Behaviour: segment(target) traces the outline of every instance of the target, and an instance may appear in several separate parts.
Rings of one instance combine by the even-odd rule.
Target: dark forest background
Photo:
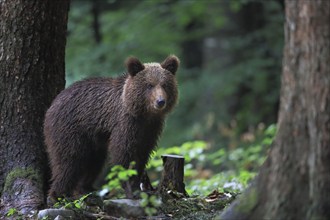
[[[246,183],[255,173],[264,160],[265,156],[276,130],[275,125],[278,111],[283,42],[284,5],[281,0],[257,1],[238,0],[232,1],[213,0],[197,1],[182,0],[140,1],[133,0],[83,1],[72,0],[69,14],[68,33],[66,52],[66,86],[80,79],[92,76],[117,76],[125,72],[124,62],[127,57],[133,55],[145,62],[161,62],[168,54],[176,54],[181,60],[181,66],[178,73],[180,100],[176,109],[168,118],[165,130],[159,144],[159,154],[168,153],[185,154],[187,163],[186,176],[195,179],[211,177],[219,181],[213,174],[222,171],[234,170],[233,178],[239,176],[240,182]],[[161,168],[161,160],[151,160],[150,167]],[[196,182],[193,186],[202,184]],[[188,171],[195,171],[195,175]]]

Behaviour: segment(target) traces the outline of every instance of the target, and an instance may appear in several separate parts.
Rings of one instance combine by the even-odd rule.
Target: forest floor
[[[150,220],[154,219],[161,220],[177,219],[188,220],[194,219],[203,220],[215,219],[227,205],[231,203],[235,198],[237,196],[230,193],[220,192],[216,190],[206,196],[185,196],[179,193],[169,191],[167,195],[162,195],[160,199],[154,195],[146,194],[142,195],[141,199],[134,200],[126,199],[122,199],[100,200],[100,198],[93,201],[93,196],[90,197],[86,196],[74,201],[70,201],[64,200],[54,206],[57,209],[46,209],[39,212],[37,218],[42,220],[65,219],[91,219],[104,220],[109,219],[113,220],[120,219],[146,219]]]
[[[205,197],[198,196],[185,198],[171,198],[165,201],[162,205],[159,210],[166,216],[172,217],[169,219],[184,219],[188,220],[192,219],[201,220],[206,219],[204,220],[214,219],[214,217],[218,216],[221,211],[235,199],[236,195],[228,193],[222,193],[215,190],[212,193]]]

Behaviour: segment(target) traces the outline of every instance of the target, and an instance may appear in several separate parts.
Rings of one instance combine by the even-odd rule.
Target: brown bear
[[[127,73],[115,78],[95,78],[82,80],[73,84],[58,95],[46,113],[44,124],[44,133],[52,174],[51,185],[49,193],[50,199],[65,196],[71,197],[74,193],[82,194],[93,190],[92,185],[102,169],[109,153],[111,165],[119,164],[127,168],[132,160],[136,162],[135,167],[138,173],[137,178],[141,178],[150,155],[156,145],[163,128],[166,114],[170,112],[176,104],[178,95],[177,82],[175,75],[179,65],[179,59],[172,54],[161,63],[141,63],[137,58],[131,57],[126,60]]]

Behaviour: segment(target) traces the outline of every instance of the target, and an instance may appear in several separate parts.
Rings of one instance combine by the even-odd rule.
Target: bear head
[[[125,82],[122,97],[123,104],[129,113],[136,116],[139,115],[149,116],[154,115],[164,115],[169,112],[176,104],[178,97],[177,81],[175,75],[179,65],[179,60],[176,56],[172,55],[166,58],[162,63],[141,63],[139,59],[132,57],[128,58],[126,62],[126,66],[128,74]]]

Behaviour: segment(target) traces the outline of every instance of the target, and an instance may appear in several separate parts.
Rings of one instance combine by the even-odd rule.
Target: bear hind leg
[[[77,182],[76,182],[79,177],[79,169],[73,165],[74,166],[65,166],[59,167],[59,169],[55,171],[53,171],[51,187],[49,192],[49,196],[54,199],[56,199],[62,197],[69,197],[73,196],[73,191],[77,184]]]
[[[55,159],[53,157],[52,166],[52,181],[49,193],[49,195],[52,199],[56,199],[60,197],[72,197],[75,189],[78,183],[82,177],[87,165],[86,161],[88,161],[89,154],[83,151],[84,148],[81,144],[79,153],[71,154],[57,154]]]

